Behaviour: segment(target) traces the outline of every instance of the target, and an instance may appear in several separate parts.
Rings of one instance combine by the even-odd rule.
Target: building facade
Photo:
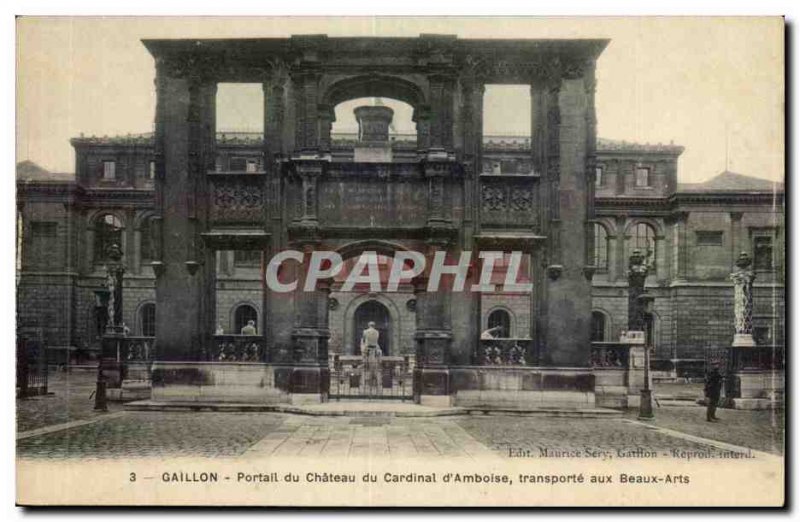
[[[655,268],[648,279],[648,291],[656,296],[653,318],[654,367],[680,376],[697,373],[709,349],[727,346],[732,335],[732,284],[729,277],[739,252],[750,252],[756,269],[754,331],[758,344],[784,344],[784,218],[782,185],[757,178],[725,172],[704,183],[678,184],[677,162],[681,147],[615,142],[599,138],[593,246],[595,272],[592,279],[592,341],[615,341],[627,326],[626,260],[633,247],[648,252]],[[152,266],[152,235],[149,223],[154,211],[153,137],[149,135],[75,138],[76,174],[51,173],[26,162],[17,166],[20,237],[18,285],[20,324],[40,327],[53,357],[87,358],[99,350],[104,321],[103,308],[97,295],[105,283],[103,251],[108,244],[118,241],[123,247],[125,263],[124,320],[134,335],[155,336],[155,278]],[[341,293],[341,277],[331,293],[331,353],[355,354],[356,336],[369,316],[385,323],[391,354],[413,354],[414,296],[410,284],[397,293],[370,294],[367,288]],[[261,253],[244,250],[217,253],[216,329],[237,334],[250,318],[262,325]],[[482,175],[530,173],[530,139],[516,136],[485,136]],[[507,323],[509,337],[526,337],[531,322],[530,299],[527,295],[484,294],[480,330]],[[245,173],[263,163],[260,135],[249,133],[218,134],[218,170]],[[334,134],[333,151],[344,156],[352,152],[356,136]],[[408,136],[393,136],[395,150],[412,149]],[[356,315],[360,304],[378,302],[380,307],[369,305]]]
[[[312,395],[325,387],[329,354],[356,355],[359,333],[370,320],[378,325],[387,355],[416,357],[420,394],[437,396],[485,388],[472,369],[481,360],[479,332],[495,326],[525,352],[522,360],[499,362],[533,368],[528,378],[520,372],[520,391],[589,390],[589,344],[616,340],[627,325],[627,260],[635,248],[644,252],[651,269],[646,287],[656,300],[648,318],[649,343],[655,347],[655,368],[671,376],[695,373],[710,349],[729,346],[732,335],[732,287],[729,277],[739,251],[751,252],[757,269],[755,331],[760,344],[783,344],[784,223],[782,186],[727,172],[702,184],[678,184],[677,164],[682,147],[623,143],[596,139],[594,127],[594,62],[605,41],[473,41],[430,35],[415,39],[332,39],[318,36],[241,42],[146,41],[156,60],[157,115],[155,135],[72,139],[77,158],[74,178],[43,172],[31,163],[18,166],[19,265],[18,295],[20,327],[38,328],[51,351],[85,358],[99,347],[107,314],[103,299],[108,246],[118,243],[125,254],[124,321],[133,335],[156,338],[157,360],[176,361],[222,360],[214,336],[239,333],[252,320],[263,342],[258,359],[276,365],[276,388]],[[312,292],[277,297],[263,287],[263,259],[289,248],[337,250],[349,263],[364,251],[374,251],[382,271],[389,271],[392,253],[402,250],[457,253],[467,250],[523,251],[523,277],[533,284],[533,292],[452,297],[421,290],[420,281],[403,281],[398,292],[384,293],[358,287],[345,292],[340,279]],[[482,86],[495,83],[531,85],[531,137],[482,137]],[[224,81],[258,81],[264,88],[264,134],[220,133],[214,123],[215,84]],[[358,116],[361,129],[357,136],[331,134],[334,106],[364,95],[398,99],[412,105],[418,133],[412,136],[390,135],[386,115]],[[303,267],[288,269],[302,281]]]

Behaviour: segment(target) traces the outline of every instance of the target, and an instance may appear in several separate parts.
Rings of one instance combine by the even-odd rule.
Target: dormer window
[[[115,165],[116,167],[115,161],[103,161],[103,169],[102,180],[112,180],[116,179]]]
[[[646,167],[637,167],[635,171],[635,185],[637,188],[646,187],[650,187],[650,168]]]

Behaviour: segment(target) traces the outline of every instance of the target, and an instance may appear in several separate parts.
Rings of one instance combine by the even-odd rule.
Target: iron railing
[[[213,336],[210,357],[210,361],[227,362],[263,362],[265,359],[265,340],[263,336],[255,335],[246,335],[222,334]]]
[[[330,359],[331,378],[330,391],[330,397],[334,399],[348,398],[397,399],[411,399],[413,395],[413,372],[415,364],[414,356],[382,356],[370,358],[356,355],[343,355],[333,354]]]
[[[497,338],[493,339],[481,339],[474,357],[475,364],[485,366],[502,365],[523,366],[535,364],[532,348],[533,344],[531,339],[527,338]]]
[[[617,368],[622,369],[628,368],[629,364],[630,349],[629,345],[611,342],[592,342],[591,346],[590,363],[593,368],[600,368],[613,369]]]

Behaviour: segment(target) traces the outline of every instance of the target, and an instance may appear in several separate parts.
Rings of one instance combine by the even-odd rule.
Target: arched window
[[[141,222],[140,229],[140,254],[141,262],[146,263],[152,261],[154,257],[154,244],[152,235],[153,231],[151,226],[152,222],[152,218],[146,218]]]
[[[237,307],[234,316],[234,334],[241,334],[242,329],[252,320],[257,330],[258,330],[258,315],[256,309],[252,306],[244,304]]]
[[[657,256],[656,247],[656,235],[653,227],[645,223],[637,223],[629,233],[627,255],[629,258],[633,251],[638,249],[645,257],[645,261],[651,268],[651,275],[655,269]]]
[[[121,248],[122,246],[122,233],[123,229],[122,222],[115,216],[111,214],[105,214],[100,216],[95,221],[94,234],[94,260],[98,263],[102,263],[108,261],[108,249],[111,245],[116,244]]]
[[[606,338],[605,336],[606,326],[606,319],[604,314],[600,312],[592,312],[591,321],[591,342],[604,342]]]
[[[599,224],[594,224],[594,231],[593,264],[597,270],[603,272],[608,270],[608,236],[605,227]]]
[[[140,332],[142,336],[155,337],[156,313],[156,307],[154,303],[146,303],[140,307],[139,316]]]
[[[505,338],[511,337],[511,320],[510,315],[506,310],[498,309],[491,312],[488,318],[488,328],[502,327],[495,334],[496,337]]]

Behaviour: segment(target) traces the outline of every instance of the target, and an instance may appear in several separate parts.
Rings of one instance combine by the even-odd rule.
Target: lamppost
[[[645,284],[649,268],[641,251],[637,249],[633,251],[629,259],[628,280],[628,331],[640,332],[645,341],[644,346],[644,385],[640,392],[640,406],[638,418],[643,419],[653,419],[652,396],[652,391],[650,387],[650,363],[649,350],[644,333],[646,328],[645,314],[651,307],[653,298],[645,293]]]
[[[107,261],[106,267],[107,309],[107,320],[102,340],[101,351],[97,377],[94,410],[107,411],[107,398],[106,394],[107,380],[103,372],[105,359],[108,354],[112,354],[116,363],[120,364],[119,339],[123,334],[122,313],[122,303],[123,277],[125,270],[122,260],[123,255],[119,246],[115,243],[109,246],[106,253]]]

